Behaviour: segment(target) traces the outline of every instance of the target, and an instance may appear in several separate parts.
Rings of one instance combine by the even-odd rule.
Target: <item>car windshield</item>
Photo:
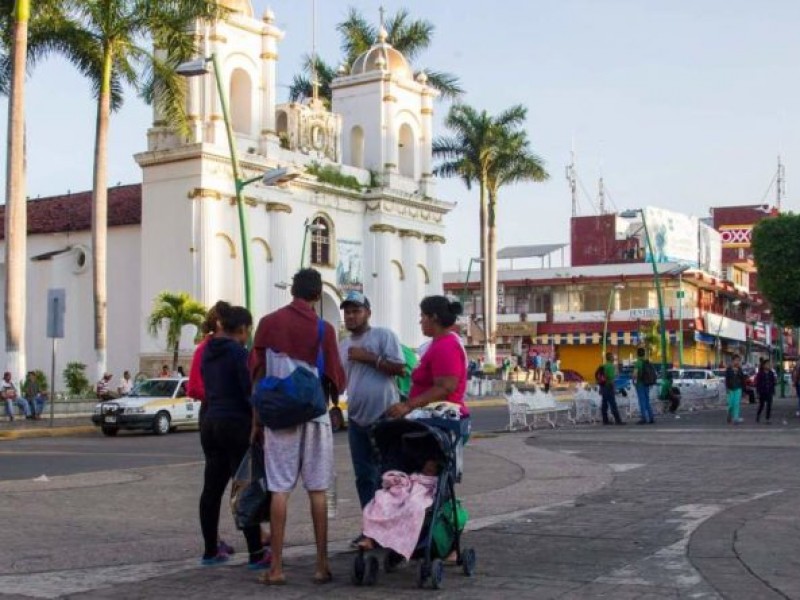
[[[179,380],[169,379],[150,379],[142,382],[136,385],[130,394],[131,397],[172,397]]]

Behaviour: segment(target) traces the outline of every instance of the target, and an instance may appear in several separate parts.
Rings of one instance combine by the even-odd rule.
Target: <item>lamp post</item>
[[[248,230],[246,216],[244,210],[243,189],[248,185],[259,181],[268,186],[283,184],[295,178],[300,174],[287,169],[273,169],[257,177],[246,179],[242,179],[234,135],[229,110],[218,61],[216,54],[210,56],[183,63],[176,68],[176,73],[185,77],[192,77],[206,75],[209,71],[207,64],[212,64],[226,132],[234,181],[235,196],[239,223],[244,277],[244,287],[245,305],[248,310],[252,312],[252,273],[249,255]]]
[[[601,362],[605,361],[607,346],[608,326],[612,310],[612,304],[615,292],[625,288],[625,284],[617,283],[610,289],[609,294],[603,330],[602,345],[602,358]]]
[[[647,226],[645,215],[643,209],[633,209],[618,213],[621,218],[635,218],[637,214],[641,215],[642,223],[647,249],[650,255],[650,261],[652,266],[654,283],[656,290],[659,315],[660,342],[661,354],[662,378],[664,383],[662,387],[662,394],[668,386],[667,373],[667,341],[664,314],[663,300],[659,274],[654,251]]]
[[[304,268],[304,263],[305,259],[307,239],[309,231],[314,232],[314,233],[326,230],[326,226],[321,223],[314,223],[307,219],[304,223],[304,232],[301,253],[300,269]]]
[[[466,299],[468,292],[468,286],[470,278],[472,267],[474,263],[479,263],[483,262],[483,258],[470,258],[467,271],[463,289],[462,294],[462,305],[466,305]]]

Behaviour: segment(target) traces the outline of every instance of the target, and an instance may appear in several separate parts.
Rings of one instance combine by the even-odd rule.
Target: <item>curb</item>
[[[93,425],[81,425],[77,426],[73,426],[46,428],[34,428],[28,429],[6,430],[0,431],[0,441],[31,438],[52,437],[71,436],[94,432],[98,428]]]

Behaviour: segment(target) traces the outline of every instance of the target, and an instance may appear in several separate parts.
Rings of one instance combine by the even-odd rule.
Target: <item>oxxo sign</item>
[[[751,244],[752,231],[753,225],[733,225],[729,226],[721,226],[719,230],[723,247],[731,248],[742,247],[749,247]]]

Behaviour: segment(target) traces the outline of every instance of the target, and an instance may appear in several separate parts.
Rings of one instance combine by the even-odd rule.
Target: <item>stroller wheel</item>
[[[373,586],[377,583],[380,569],[379,561],[376,555],[370,554],[366,556],[365,563],[365,571],[363,579],[363,584],[366,586]]]
[[[474,549],[469,548],[462,551],[461,555],[462,567],[464,575],[470,577],[474,574],[476,565],[476,554]]]
[[[351,573],[351,583],[354,585],[359,586],[363,585],[365,576],[366,566],[363,552],[358,552],[354,558]]]
[[[440,589],[444,575],[444,567],[443,563],[440,559],[436,559],[432,561],[431,568],[431,583],[433,589]]]
[[[402,563],[403,557],[395,552],[390,550],[386,554],[383,561],[383,567],[385,573],[391,573],[396,571],[398,566]]]
[[[430,576],[430,567],[426,564],[425,560],[420,560],[418,564],[417,579],[417,585],[419,588],[423,588],[427,580]]]

